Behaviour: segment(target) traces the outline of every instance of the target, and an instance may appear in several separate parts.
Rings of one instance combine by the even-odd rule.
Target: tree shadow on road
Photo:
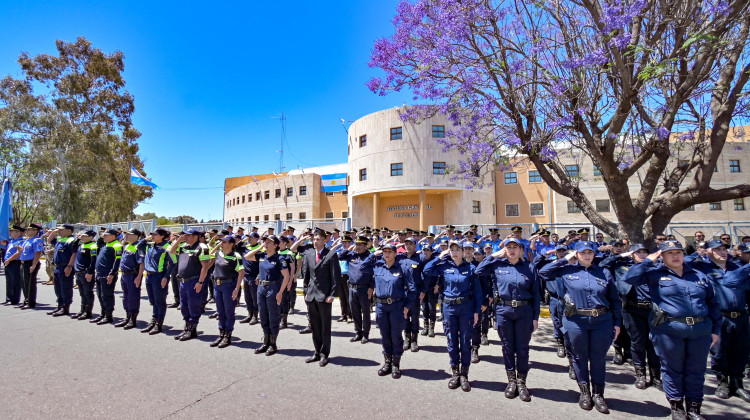
[[[650,401],[646,402],[627,400],[623,400],[604,396],[609,407],[613,411],[622,412],[639,416],[650,417],[664,417],[670,414],[670,409],[665,405],[661,405]]]
[[[407,369],[402,368],[401,372],[403,376],[409,377],[422,380],[430,380],[434,381],[439,380],[443,380],[447,379],[451,377],[448,373],[443,370],[429,370],[423,369],[405,368]]]
[[[541,388],[530,388],[531,396],[546,400],[561,402],[568,402],[577,404],[580,393],[572,390],[549,389]]]
[[[312,355],[314,349],[290,349],[278,348],[278,354],[287,356],[296,357],[306,357]]]
[[[560,359],[566,361],[565,365],[561,364],[548,363],[532,360],[530,362],[530,368],[548,372],[567,373],[569,369],[566,359]]]
[[[472,380],[471,382],[472,388],[480,389],[490,391],[500,392],[504,391],[505,387],[506,387],[507,383],[496,381],[490,381]]]
[[[350,357],[342,356],[335,356],[330,358],[330,364],[334,365],[345,366],[350,367],[348,366],[365,367],[377,366],[380,364],[375,361],[367,359]]]

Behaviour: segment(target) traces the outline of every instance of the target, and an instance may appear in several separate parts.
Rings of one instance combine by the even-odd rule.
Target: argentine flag
[[[158,186],[144,177],[131,165],[131,183],[139,185],[148,186],[158,190]]]
[[[334,174],[321,175],[321,192],[336,192],[343,191],[347,190],[346,179],[348,173],[338,173]]]

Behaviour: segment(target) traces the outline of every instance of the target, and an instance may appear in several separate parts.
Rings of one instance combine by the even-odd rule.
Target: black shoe
[[[259,313],[258,311],[254,311],[252,320],[250,322],[249,320],[249,325],[255,325],[259,323]]]
[[[249,314],[249,315],[242,319],[239,323],[249,323],[253,318],[252,314]]]
[[[287,319],[288,319],[288,315],[284,314],[286,315],[282,315],[281,321],[280,324],[280,329],[284,329],[288,328],[288,324]]]
[[[428,336],[432,338],[433,337],[435,337],[434,326],[435,328],[435,322],[431,321],[430,322],[428,333]]]
[[[648,385],[646,375],[646,370],[645,366],[634,366],[636,376],[635,385],[636,388],[641,390],[646,389],[647,385]]]
[[[614,364],[619,365],[623,365],[625,361],[624,360],[623,352],[621,347],[615,347],[615,355],[613,361]]]
[[[189,323],[189,327],[187,331],[180,337],[179,341],[187,341],[197,337],[197,326],[198,324],[193,323]]]
[[[125,330],[129,330],[135,328],[137,325],[137,320],[138,312],[133,312],[131,314],[129,322],[122,328]]]
[[[113,317],[111,312],[107,312],[102,318],[102,319],[97,322],[96,325],[102,325],[109,324],[113,322]]]
[[[369,341],[369,337],[365,335],[362,339],[361,342],[363,344],[367,344]]]
[[[259,354],[264,353],[268,350],[270,341],[270,335],[264,335],[263,338],[263,342],[261,346],[255,350],[254,349],[254,354]]]
[[[457,389],[460,385],[460,376],[459,367],[455,366],[451,366],[452,375],[451,378],[448,383],[448,388],[451,389]]]
[[[174,303],[168,306],[168,308],[177,308],[181,305],[180,304],[179,302],[174,302]]]
[[[64,305],[61,310],[57,312],[52,315],[53,317],[66,316],[70,315],[69,309],[69,305]]]
[[[84,320],[91,319],[93,314],[92,315],[93,306],[89,305],[87,305],[83,314],[76,319],[79,320]]]
[[[744,388],[743,381],[743,377],[732,377],[730,380],[731,389],[735,395],[741,399],[746,402],[750,402],[750,393]]]
[[[57,313],[62,309],[62,305],[58,305],[56,309],[47,312],[47,315],[53,315]]]
[[[418,334],[416,333],[412,333],[411,336],[410,351],[413,352],[417,352],[419,351],[418,340]]]
[[[266,356],[270,356],[274,355],[277,351],[277,347],[276,342],[277,337],[271,335],[269,343],[269,346],[266,352]]]
[[[579,383],[580,392],[579,403],[579,407],[585,410],[590,411],[593,407],[593,403],[590,391],[589,383]]]
[[[384,363],[382,367],[378,370],[378,375],[380,376],[384,376],[388,375],[392,373],[392,357],[388,355],[384,355]]]
[[[326,355],[322,355],[320,361],[319,360],[319,365],[320,367],[324,367],[329,363],[329,359]]]
[[[218,317],[218,312],[216,312],[208,316],[209,319],[217,319]]]
[[[186,322],[185,321],[182,333],[174,337],[175,340],[180,340],[184,335],[188,334],[190,323]]]
[[[425,336],[429,335],[428,334],[428,326],[426,323],[424,327],[420,332],[420,335]]]
[[[392,370],[391,375],[393,379],[398,379],[401,377],[400,364],[401,356],[393,356],[392,361]]]
[[[508,383],[504,392],[505,398],[512,399],[518,396],[518,390],[516,372],[515,370],[506,370],[507,375]]]
[[[685,400],[686,410],[688,420],[702,420],[705,418],[701,415],[700,411],[702,403],[693,401]]]
[[[558,341],[557,352],[557,357],[561,358],[565,358],[567,356],[566,351],[564,344],[564,338],[560,338],[556,341]]]
[[[572,359],[570,358],[568,358],[569,362],[569,378],[572,380],[577,380],[577,378],[573,364]]]
[[[489,345],[489,341],[487,333],[483,333],[481,336],[481,339],[480,344],[483,346],[487,346]]]
[[[480,360],[478,352],[479,348],[478,346],[472,346],[471,353],[471,363],[474,364],[479,363]]]
[[[717,388],[715,392],[715,396],[721,399],[726,399],[730,398],[729,382],[729,378],[723,375],[717,375],[718,384]]]
[[[308,323],[308,326],[303,329],[299,331],[299,334],[308,334],[312,332],[311,326]]]
[[[342,316],[336,321],[340,323],[341,322],[346,322],[346,317],[344,316]]]
[[[411,342],[410,344],[411,337],[410,333],[406,333],[405,331],[404,336],[403,352],[404,351],[406,351],[410,349],[411,345]]]
[[[306,362],[304,363],[312,363],[317,362],[321,360],[321,357],[319,353],[315,353],[304,361]]]
[[[219,343],[218,348],[225,348],[231,345],[232,337],[232,331],[225,331],[224,337],[223,338],[221,342]]]
[[[651,385],[658,390],[663,392],[663,382],[661,376],[661,371],[659,368],[653,369],[655,368],[649,368],[649,371],[651,379]]]
[[[471,385],[468,378],[469,366],[462,366],[461,368],[460,379],[460,386],[462,390],[462,391],[467,392],[471,391]]]
[[[526,385],[527,374],[525,373],[518,372],[517,376],[517,380],[518,390],[519,399],[525,402],[530,402],[531,398],[530,393]]]
[[[682,400],[669,400],[671,411],[671,420],[687,420],[685,409]]]
[[[115,324],[115,326],[116,328],[123,327],[128,324],[130,320],[130,316],[131,316],[129,312],[126,312],[126,317],[119,322]]]
[[[149,335],[156,335],[162,333],[163,323],[162,321],[157,321],[155,326],[149,333]]]
[[[220,331],[219,329],[219,334],[218,338],[211,343],[210,342],[210,347],[216,347],[221,343],[224,338],[225,332],[225,330],[221,329]]]
[[[85,305],[81,305],[80,311],[78,313],[71,315],[71,318],[74,319],[78,319],[80,316],[84,314],[86,310],[86,306]]]
[[[153,330],[156,324],[156,319],[152,317],[151,321],[149,323],[145,328],[141,330],[141,333],[148,333]]]
[[[362,341],[363,337],[360,333],[357,333],[355,336],[350,339],[350,342]]]
[[[604,388],[604,384],[593,384],[593,388],[592,397],[593,402],[597,411],[604,414],[609,414],[610,412],[606,403],[603,397]]]

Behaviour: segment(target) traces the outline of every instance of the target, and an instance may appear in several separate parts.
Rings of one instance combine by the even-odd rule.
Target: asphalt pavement
[[[557,358],[550,318],[542,318],[531,342],[531,370],[527,379],[533,400],[528,403],[504,398],[506,379],[497,331],[490,331],[491,345],[480,349],[481,362],[470,367],[471,393],[448,389],[449,369],[446,341],[439,324],[436,338],[419,337],[420,352],[406,352],[402,360],[402,379],[377,376],[382,360],[379,332],[373,325],[370,344],[350,343],[354,324],[337,322],[340,306],[334,301],[333,339],[330,363],[326,368],[303,362],[312,352],[312,336],[297,333],[306,325],[303,300],[298,296],[297,312],[289,317],[290,328],[282,330],[278,338],[279,351],[275,356],[253,355],[262,335],[261,325],[236,324],[233,345],[223,349],[208,347],[218,334],[218,321],[201,317],[198,339],[180,343],[171,338],[180,333],[183,322],[177,309],[168,309],[164,334],[153,336],[108,325],[100,326],[63,317],[46,316],[46,312],[56,306],[53,286],[40,284],[47,279],[43,271],[40,275],[38,305],[34,311],[0,305],[0,419],[140,418],[157,419],[225,418],[253,415],[264,418],[370,418],[384,415],[393,418],[460,418],[465,419],[499,417],[548,419],[665,418],[670,414],[664,394],[653,388],[636,390],[631,365],[617,366],[611,363],[612,350],[609,355],[605,396],[611,410],[610,416],[578,408],[578,385],[567,377],[567,359]],[[703,412],[708,419],[750,419],[750,405],[736,398],[723,401],[714,397],[715,377],[707,375]],[[143,288],[139,328],[145,327],[152,311]],[[118,287],[115,316],[117,321],[124,316]],[[79,310],[80,297],[75,289],[73,310]],[[0,278],[0,296],[5,296],[5,277]],[[244,305],[237,308],[238,320],[247,313]],[[205,316],[214,313],[215,305],[209,304]]]

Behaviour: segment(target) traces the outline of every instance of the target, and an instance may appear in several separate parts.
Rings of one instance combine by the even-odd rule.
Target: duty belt
[[[467,296],[465,297],[460,297],[451,299],[447,298],[444,298],[443,301],[444,304],[462,304],[468,302],[472,300],[471,296]]]
[[[401,298],[397,299],[391,298],[387,298],[383,299],[381,298],[377,298],[375,299],[377,303],[386,304],[391,304],[396,303],[402,300]]]
[[[513,300],[507,301],[501,299],[496,302],[505,306],[510,306],[515,308],[517,307],[529,305],[531,302],[528,300]]]
[[[600,308],[596,309],[576,309],[576,314],[579,315],[593,317],[597,317],[602,315],[608,312],[610,310],[607,308]]]
[[[623,307],[635,307],[639,309],[651,309],[652,305],[651,301],[639,301],[635,302],[629,301],[623,301]]]
[[[195,279],[198,279],[199,277],[197,274],[196,276],[192,276],[184,278],[182,277],[180,277],[180,281],[183,283],[191,281]]]
[[[688,325],[694,325],[702,322],[707,318],[703,317],[667,317],[668,321],[684,323]]]
[[[281,283],[278,281],[259,281],[259,285],[264,286],[269,286],[279,284]]]
[[[145,271],[146,274],[149,275],[162,274],[161,272],[155,271]]]
[[[139,272],[134,270],[132,271],[122,271],[120,272],[124,275],[129,275],[136,274]]]
[[[216,286],[220,286],[222,284],[226,284],[234,281],[236,279],[232,278],[228,278],[224,279],[220,278],[216,278],[214,279],[214,283]]]
[[[738,318],[747,314],[748,313],[744,310],[740,311],[721,311],[721,315],[728,318],[734,319]]]
[[[369,286],[367,285],[361,285],[353,284],[349,282],[348,284],[350,288],[356,289],[358,290],[363,288],[367,288]]]

